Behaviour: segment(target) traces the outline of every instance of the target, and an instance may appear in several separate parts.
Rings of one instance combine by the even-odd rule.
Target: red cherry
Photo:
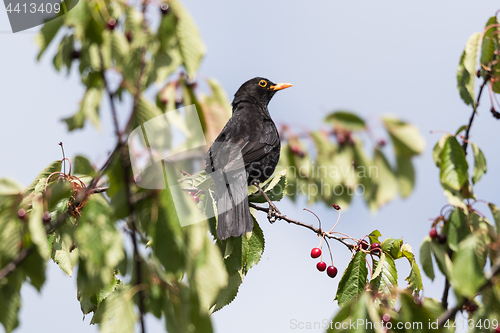
[[[367,250],[369,246],[369,245],[365,240],[361,240],[358,242],[358,246],[364,250]]]
[[[496,333],[500,333],[500,324],[496,327],[495,332]]]
[[[467,311],[471,314],[475,312],[477,309],[477,305],[473,303],[468,303],[466,306]]]
[[[200,200],[198,196],[194,195],[192,195],[192,197],[196,204],[198,204]]]
[[[332,278],[333,278],[337,275],[338,271],[337,268],[333,266],[329,266],[327,269],[327,275]]]
[[[133,38],[133,34],[132,31],[130,31],[126,32],[126,36],[125,34],[127,41],[130,43],[131,42]]]
[[[51,221],[51,217],[49,212],[47,211],[43,213],[42,219],[44,223],[49,223]]]
[[[373,243],[371,246],[371,252],[372,250],[375,254],[376,253],[380,252],[380,247],[381,247],[379,243]]]
[[[380,139],[379,141],[378,139],[378,145],[382,147],[384,147],[386,145],[386,141],[384,139]]]
[[[382,321],[387,324],[389,321],[390,323],[391,318],[389,314],[388,315],[387,313],[382,316]]]
[[[434,228],[432,228],[429,233],[429,236],[433,239],[437,238],[438,237],[438,233],[436,229]]]
[[[447,240],[447,236],[444,234],[439,234],[438,237],[438,242],[441,244],[445,244]]]
[[[108,20],[107,24],[107,28],[110,30],[114,30],[116,26],[116,22],[117,23],[115,19],[113,18],[112,18]]]
[[[327,264],[325,262],[321,261],[319,262],[318,262],[316,266],[319,271],[325,271],[326,267],[327,269]]]
[[[337,210],[340,210],[342,208],[340,206],[336,204],[332,204],[332,207]]]
[[[18,217],[22,220],[24,220],[26,216],[26,210],[22,208],[20,210],[19,208],[17,215],[18,213]]]
[[[322,252],[321,249],[317,248],[313,248],[311,251],[311,256],[312,258],[316,258],[320,257]]]

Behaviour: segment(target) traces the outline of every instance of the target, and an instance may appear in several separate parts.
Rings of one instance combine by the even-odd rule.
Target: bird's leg
[[[262,189],[259,184],[259,181],[255,180],[254,180],[253,184],[257,187],[260,192],[264,197],[268,203],[269,205],[268,214],[268,219],[270,223],[274,223],[278,217],[279,219],[282,214],[281,213],[274,204],[265,193]]]

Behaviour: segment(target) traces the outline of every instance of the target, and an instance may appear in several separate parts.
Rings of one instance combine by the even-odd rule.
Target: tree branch
[[[477,112],[477,108],[479,105],[480,98],[482,94],[483,90],[485,86],[489,81],[488,77],[486,77],[479,90],[478,96],[475,103],[473,105],[473,111],[469,120],[469,121],[463,141],[462,148],[465,154],[466,155],[467,155],[467,151],[468,143],[470,132],[471,127],[474,120],[475,115]]]
[[[355,249],[355,245],[346,242],[345,239],[353,239],[349,237],[341,237],[335,236],[328,232],[326,232],[319,228],[315,228],[314,226],[307,224],[301,222],[290,218],[283,214],[274,212],[274,216],[278,219],[284,220],[288,222],[288,223],[292,223],[306,228],[311,230],[317,234],[321,236],[339,241],[351,250]],[[269,214],[269,208],[262,207],[250,202],[249,206],[257,210],[265,212]]]

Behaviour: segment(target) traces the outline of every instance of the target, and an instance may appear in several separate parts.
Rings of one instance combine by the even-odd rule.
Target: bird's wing
[[[215,144],[211,147],[207,157],[207,165],[211,166],[212,171],[219,169],[226,173],[232,171],[240,170],[242,166],[246,167],[252,162],[258,161],[272,151],[277,143],[267,143],[251,141],[244,142],[244,139],[240,139],[235,142],[231,142],[232,140],[225,142],[219,147]]]

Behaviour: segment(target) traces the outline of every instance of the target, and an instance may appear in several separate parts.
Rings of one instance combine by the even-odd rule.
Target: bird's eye
[[[265,80],[261,80],[260,82],[259,80],[259,85],[262,87],[266,87],[267,83]]]

